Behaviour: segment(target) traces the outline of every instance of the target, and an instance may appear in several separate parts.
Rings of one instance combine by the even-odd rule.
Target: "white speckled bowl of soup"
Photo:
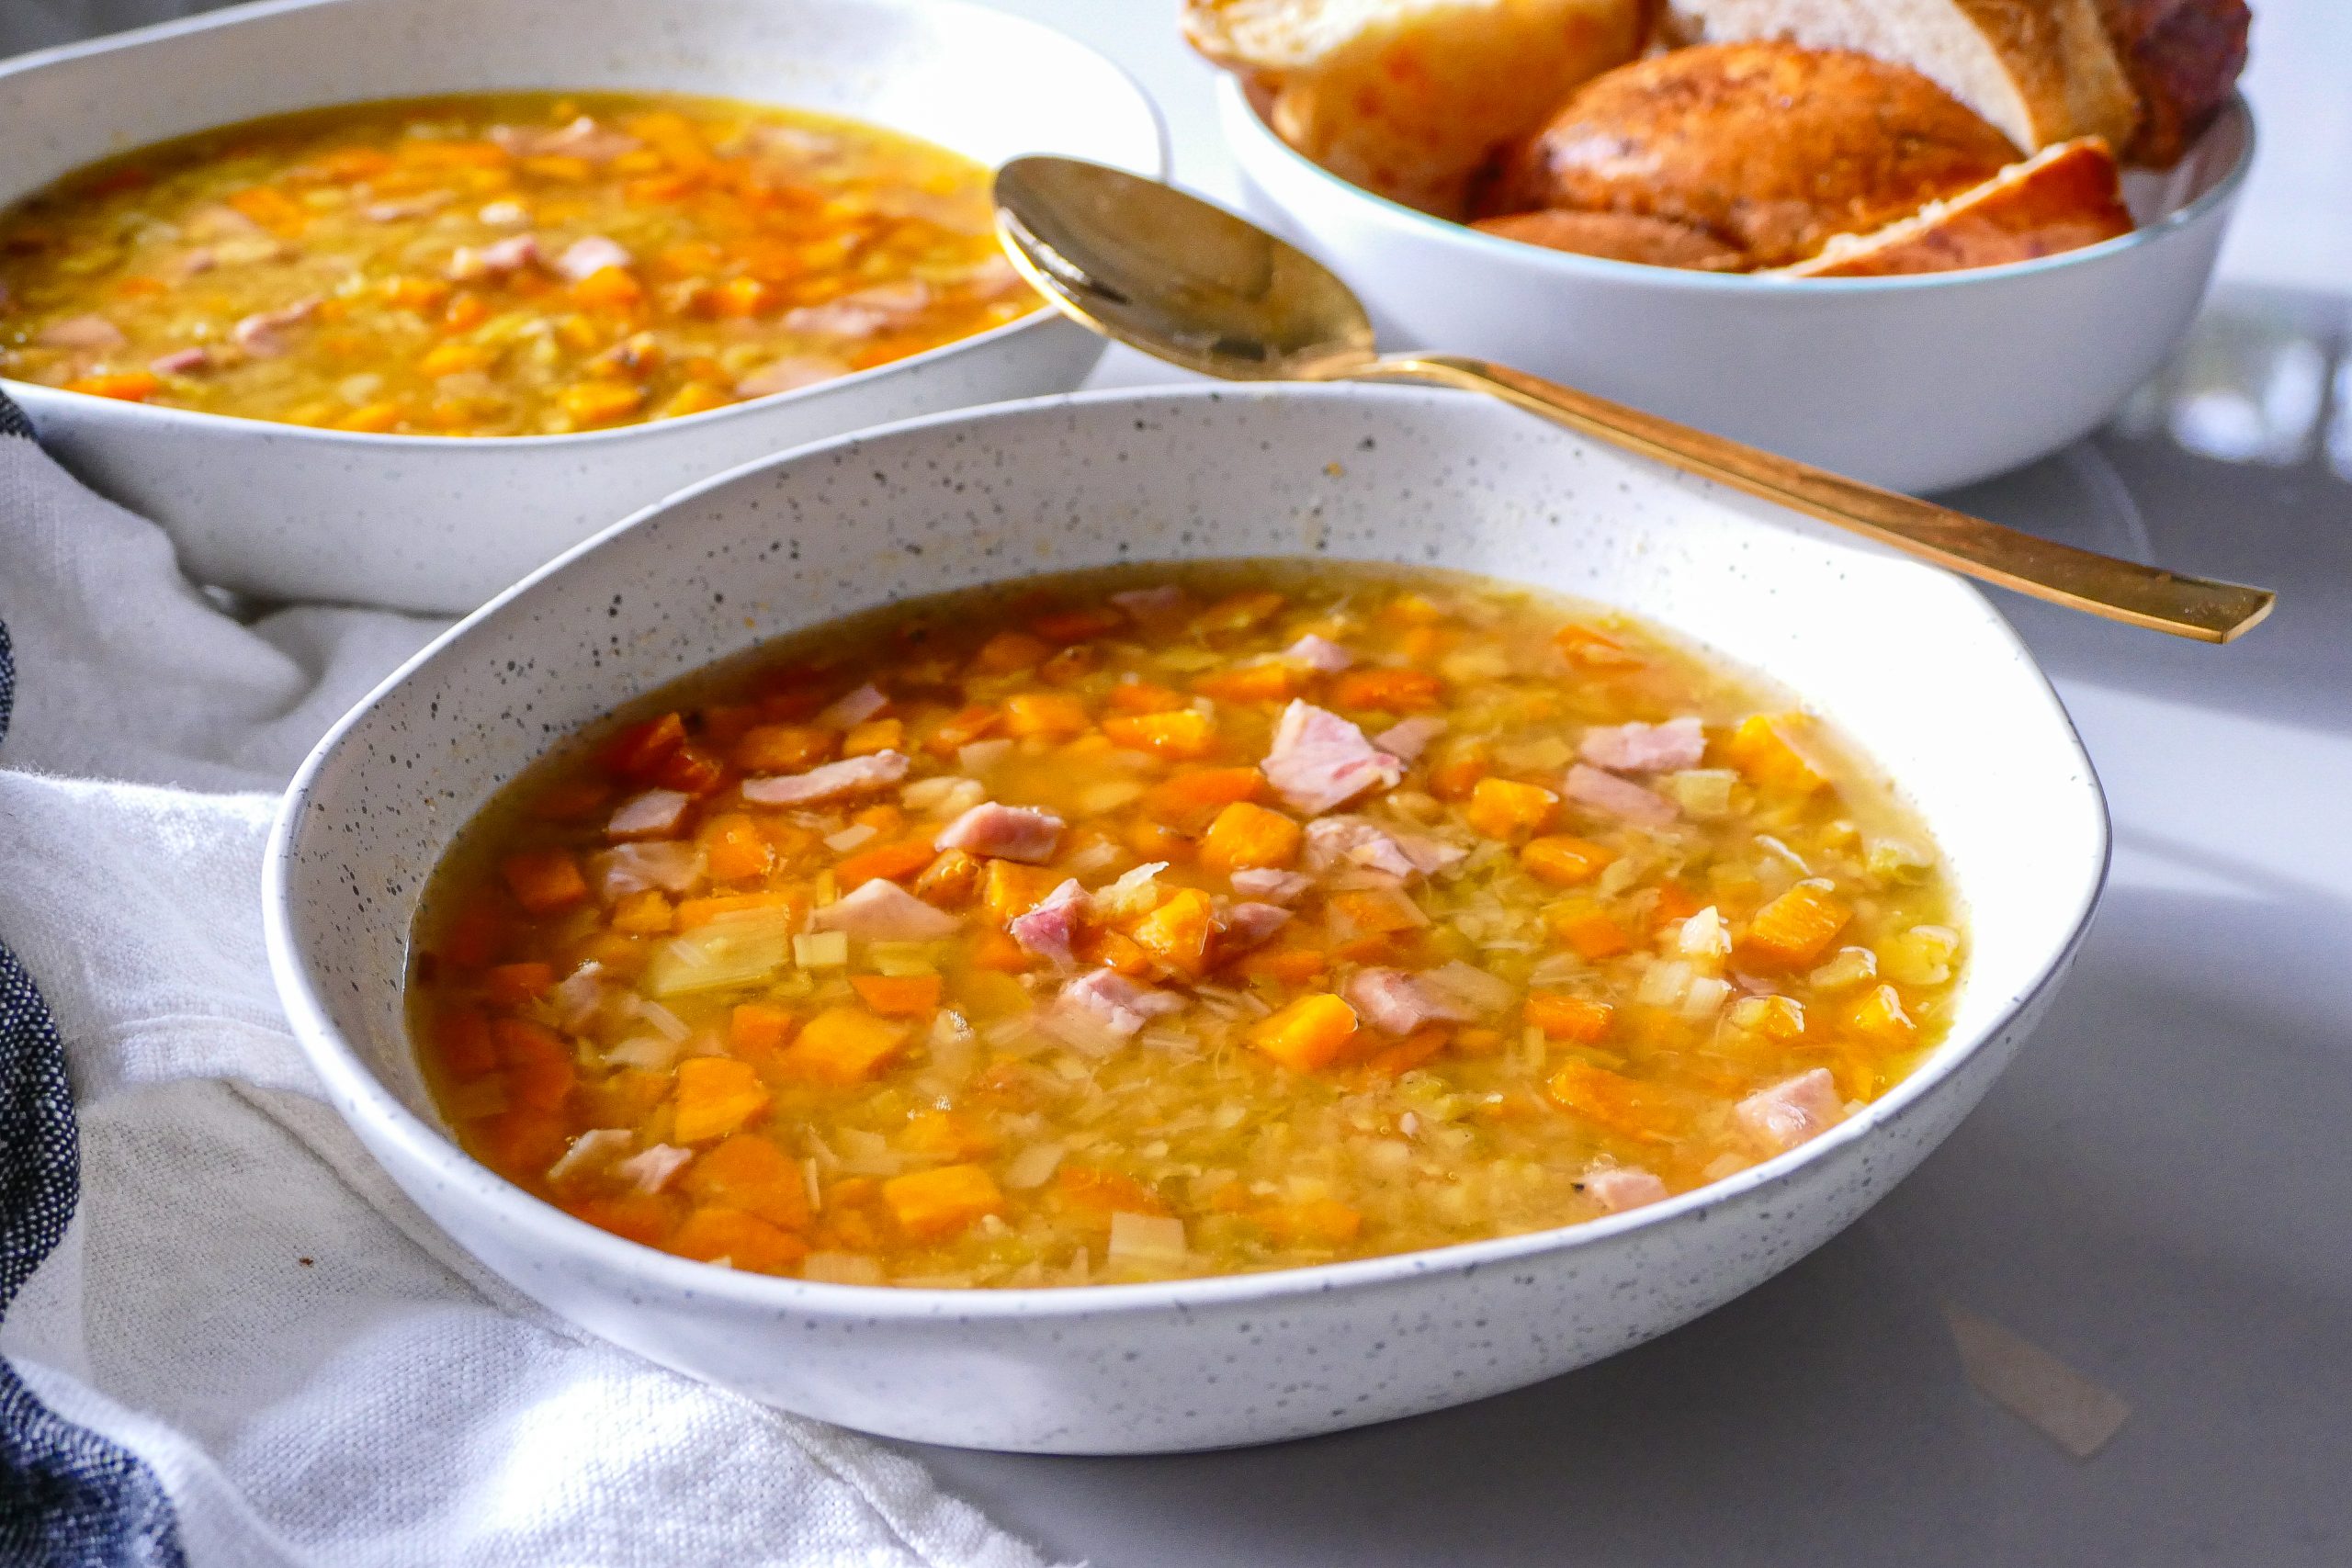
[[[1560,1373],[1672,1327],[1770,1277],[1856,1217],[1948,1134],[2020,1044],[2080,940],[2106,866],[2104,803],[2064,712],[2007,625],[1962,581],[1477,400],[1425,390],[1279,388],[1075,397],[922,421],[807,449],[703,484],[571,553],[458,626],[345,720],[299,775],[272,839],[265,908],[280,993],[332,1100],[410,1195],[494,1269],[558,1313],[659,1360],[786,1408],[910,1439],[1046,1452],[1161,1451],[1287,1438],[1429,1409]]]
[[[461,613],[606,524],[709,473],[808,441],[918,413],[1074,388],[1100,355],[1100,341],[1044,309],[997,253],[988,194],[992,166],[1026,152],[1078,153],[1150,175],[1163,168],[1162,133],[1150,102],[1108,61],[1039,26],[959,0],[714,0],[678,8],[616,0],[338,0],[247,7],[0,65],[0,134],[16,152],[0,184],[0,378],[53,452],[95,487],[164,525],[191,576],[251,593]]]

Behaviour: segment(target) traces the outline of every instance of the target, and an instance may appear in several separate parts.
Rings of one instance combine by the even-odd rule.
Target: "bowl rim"
[[[292,903],[296,845],[311,799],[350,734],[401,686],[548,581],[655,515],[687,510],[728,485],[887,439],[944,427],[977,426],[1087,407],[1231,399],[1409,402],[1471,396],[1443,389],[1317,383],[1202,384],[1109,389],[1035,398],[922,416],[814,442],[733,467],[646,507],[563,552],[434,638],[341,716],[306,757],[281,797],[266,845],[261,886],[265,942],[277,991],[303,1055],[323,1081],[327,1098],[366,1143],[385,1138],[469,1206],[490,1211],[501,1229],[532,1237],[529,1246],[606,1276],[740,1310],[877,1321],[1059,1321],[1283,1302],[1343,1291],[1376,1290],[1431,1274],[1473,1274],[1534,1256],[1603,1245],[1645,1228],[1704,1217],[1855,1145],[1906,1113],[2003,1034],[2030,1002],[2058,979],[2082,943],[2105,886],[2111,852],[2110,814],[2094,767],[2048,676],[2007,619],[1969,582],[1905,560],[1905,569],[1945,577],[1944,591],[1959,592],[1994,649],[2014,660],[2078,767],[2062,784],[2087,810],[2089,839],[2064,939],[2015,992],[1999,998],[1972,1038],[1949,1038],[1885,1095],[1815,1138],[1724,1179],[1638,1209],[1536,1232],[1321,1265],[1166,1281],[1060,1287],[958,1289],[824,1282],[725,1269],[646,1247],[588,1224],[505,1180],[391,1092],[334,1024],[305,963]]]
[[[1663,288],[1766,295],[1783,298],[1893,293],[1964,287],[1973,282],[2024,277],[2096,264],[2164,240],[2233,205],[2252,171],[2258,142],[2256,117],[2242,93],[2236,91],[2204,136],[2216,135],[2225,119],[2242,127],[2239,156],[2219,179],[2192,200],[2125,234],[2076,249],[2024,261],[1923,274],[1877,277],[1795,278],[1756,273],[1712,273],[1557,251],[1495,235],[1415,209],[1345,180],[1291,146],[1269,127],[1233,73],[1220,72],[1216,86],[1219,122],[1244,177],[1258,185],[1244,142],[1301,170],[1317,182],[1380,214],[1385,220],[1442,243],[1464,244],[1497,262],[1517,261],[1560,277],[1623,283],[1645,282]]]
[[[317,444],[380,451],[390,448],[563,449],[653,437],[655,432],[706,428],[859,387],[1040,329],[1061,317],[1043,299],[1028,314],[908,355],[807,386],[669,419],[650,419],[590,431],[495,436],[337,431],[281,421],[123,400],[0,375],[0,390],[28,407],[60,401],[91,413],[200,431],[271,434]],[[69,62],[139,49],[187,35],[267,21],[287,14],[349,4],[354,0],[257,0],[1,60],[0,83]],[[1172,159],[1170,132],[1159,104],[1128,70],[1088,43],[1040,21],[974,0],[826,0],[826,4],[881,11],[950,11],[1017,35],[1044,36],[1076,51],[1125,89],[1152,132],[1151,179],[1167,179]],[[346,97],[336,104],[357,104],[379,100]]]

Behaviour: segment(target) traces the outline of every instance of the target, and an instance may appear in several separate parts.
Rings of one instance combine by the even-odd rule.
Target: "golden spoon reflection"
[[[1482,359],[1445,354],[1378,355],[1364,308],[1341,280],[1300,251],[1241,219],[1162,184],[1101,165],[1058,157],[1023,157],[1003,166],[994,185],[999,231],[1017,266],[1067,314],[1102,333],[1189,369],[1228,379],[1415,380],[1483,392],[1584,434],[1792,508],[1951,570],[2064,606],[2198,640],[2226,643],[2260,622],[2275,603],[2269,591],[2187,576],[2068,547],[1700,431]]]

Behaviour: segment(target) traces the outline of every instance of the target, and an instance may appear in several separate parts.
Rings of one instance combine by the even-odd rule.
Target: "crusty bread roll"
[[[2029,152],[2085,135],[2103,136],[2116,148],[2130,145],[2142,115],[2141,103],[2099,14],[2099,0],[1672,0],[1675,31],[1694,40],[1715,42],[1779,39],[1812,48],[1854,50],[1917,69]]]
[[[1493,234],[1556,250],[1627,262],[1704,271],[1741,271],[1748,265],[1745,254],[1699,228],[1664,219],[1623,213],[1546,210],[1479,220],[1473,227]]]
[[[2134,141],[2122,150],[2127,162],[2168,168],[2177,161],[2227,103],[2246,62],[2250,15],[2245,0],[2099,0],[2100,15],[2144,107]]]
[[[1473,179],[1501,148],[1524,139],[1578,84],[1635,56],[1646,39],[1652,0],[1182,0],[1185,36],[1209,59],[1246,75],[1275,131],[1290,145],[1351,183],[1441,216],[1463,216]]]
[[[2131,231],[2132,220],[2121,199],[2117,163],[2103,139],[2083,138],[2052,147],[2003,171],[1992,179],[1875,232],[1835,237],[1817,255],[1772,274],[1788,277],[1838,278],[1921,274],[1996,265],[2030,260],[2096,243]]]
[[[1485,210],[1491,216],[1544,209],[1634,214],[1698,228],[1743,253],[1751,265],[1778,267],[1808,258],[1835,234],[1871,231],[1990,178],[2019,156],[2007,139],[1916,71],[1855,51],[1806,50],[1776,41],[1693,47],[1656,55],[1607,73],[1582,87],[1507,166]]]

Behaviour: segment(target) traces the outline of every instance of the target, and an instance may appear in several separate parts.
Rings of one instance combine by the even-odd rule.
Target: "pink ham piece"
[[[1057,886],[1039,904],[1008,922],[1007,931],[1021,946],[1066,970],[1076,966],[1072,946],[1079,921],[1089,907],[1090,897],[1079,881],[1069,879]]]
[[[1250,868],[1234,871],[1229,879],[1235,894],[1280,905],[1294,903],[1314,886],[1312,879],[1301,874],[1272,868]]]
[[[606,828],[607,837],[618,840],[670,838],[675,834],[691,803],[691,797],[681,792],[656,789],[633,796],[616,808]]]
[[[447,193],[435,192],[405,198],[371,202],[360,208],[361,216],[371,222],[386,223],[429,215],[447,204],[452,197]]]
[[[821,304],[796,308],[785,313],[781,321],[787,331],[845,338],[865,338],[914,318],[929,306],[932,296],[928,286],[917,281],[870,288]]]
[[[1675,805],[1654,792],[1608,773],[1579,763],[1570,767],[1564,788],[1568,797],[1588,807],[1645,828],[1663,828],[1676,821],[1679,812]]]
[[[1310,869],[1322,871],[1345,861],[1404,879],[1442,870],[1464,859],[1468,852],[1435,839],[1411,834],[1394,834],[1364,818],[1350,816],[1320,818],[1306,825],[1306,852]]]
[[[816,722],[820,725],[845,729],[868,720],[888,706],[888,697],[869,682],[841,696],[816,716]]]
[[[1057,1008],[1076,1015],[1122,1039],[1134,1036],[1153,1018],[1182,1010],[1187,1001],[1178,994],[1145,987],[1113,970],[1104,967],[1068,982],[1057,998]]]
[[[323,301],[320,297],[311,296],[273,310],[252,313],[238,321],[230,332],[232,342],[257,359],[285,355],[290,346],[285,336],[287,330],[311,320]]]
[[[1374,738],[1374,744],[1408,761],[1416,761],[1430,743],[1442,734],[1447,727],[1443,719],[1430,715],[1416,715],[1403,719]]]
[[[628,266],[634,258],[627,249],[605,236],[591,235],[576,241],[564,251],[555,263],[555,271],[575,282],[582,281],[600,271]]]
[[[1354,656],[1345,648],[1318,635],[1310,633],[1301,637],[1284,651],[1283,657],[1326,673],[1346,671],[1355,663]]]
[[[1235,954],[1261,946],[1293,918],[1290,910],[1271,903],[1242,902],[1230,905],[1221,914],[1217,945],[1220,955]]]
[[[666,840],[639,843],[626,843],[591,858],[590,869],[600,897],[608,904],[630,894],[653,889],[677,894],[690,890],[703,876],[705,857],[700,848],[689,842]]]
[[[460,282],[476,281],[486,277],[509,276],[539,263],[543,258],[535,236],[524,232],[481,248],[460,247],[454,252],[446,272],[451,279]]]
[[[1405,1035],[1430,1021],[1466,1022],[1476,1015],[1454,999],[1420,982],[1415,976],[1387,967],[1358,970],[1342,987],[1342,997],[1373,1026],[1390,1034]]]
[[[763,776],[746,780],[740,788],[743,799],[752,804],[775,807],[805,806],[842,798],[894,785],[905,778],[910,761],[903,752],[887,750],[834,761],[797,774]]]
[[[970,854],[1038,864],[1050,860],[1065,826],[1062,818],[1042,810],[985,801],[960,815],[936,837],[933,847],[939,851],[961,850]]]
[[[1584,760],[1600,768],[1621,773],[1646,773],[1676,771],[1696,767],[1704,755],[1705,740],[1702,720],[1694,716],[1683,716],[1655,725],[1634,722],[1589,729],[1582,738],[1578,749]]]
[[[650,1194],[660,1192],[694,1156],[691,1151],[667,1145],[657,1145],[612,1166],[616,1173],[630,1181],[640,1192]]]
[[[1283,712],[1261,770],[1276,791],[1294,808],[1311,815],[1328,811],[1372,789],[1393,787],[1402,777],[1403,764],[1396,756],[1374,749],[1358,726],[1329,711],[1295,699]]]
[[[840,931],[863,940],[889,941],[933,941],[953,934],[961,924],[958,918],[922,900],[894,882],[879,877],[865,883],[834,903],[813,911],[808,922],[813,931]]]
[[[107,349],[121,346],[127,340],[121,330],[105,317],[93,313],[56,321],[37,333],[37,342],[46,346],[89,349]]]
[[[547,1179],[552,1183],[562,1184],[573,1177],[590,1173],[609,1164],[632,1145],[635,1134],[628,1129],[604,1128],[582,1132],[567,1150],[547,1171]]]
[[[1151,587],[1124,591],[1109,595],[1109,602],[1133,619],[1145,622],[1169,618],[1182,613],[1188,607],[1189,598],[1182,588],[1172,584],[1163,584]]]
[[[1621,1213],[1666,1200],[1669,1192],[1660,1178],[1639,1168],[1599,1167],[1586,1172],[1579,1182],[1585,1193],[1611,1213]]]
[[[192,346],[158,356],[148,363],[150,370],[161,375],[185,375],[194,373],[206,367],[209,362],[209,351],[199,346]]]
[[[734,389],[739,396],[752,398],[780,394],[832,379],[847,373],[850,367],[844,361],[817,356],[793,356],[781,358],[748,374],[736,383]]]
[[[1832,1077],[1826,1068],[1816,1067],[1745,1098],[1734,1109],[1734,1119],[1758,1142],[1775,1154],[1792,1149],[1820,1134],[1844,1118],[1844,1106],[1838,1095]]]
[[[592,118],[582,115],[559,130],[503,126],[492,127],[487,137],[515,157],[568,156],[601,164],[636,150],[643,144],[636,138],[604,127]]]

